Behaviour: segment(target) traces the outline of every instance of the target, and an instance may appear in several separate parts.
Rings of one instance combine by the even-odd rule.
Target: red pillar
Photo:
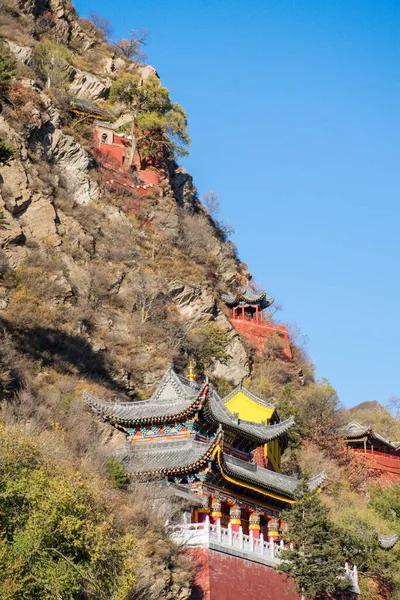
[[[245,307],[243,303],[242,305],[242,318],[244,321],[244,311]]]
[[[216,498],[212,498],[211,505],[211,509],[210,520],[212,524],[217,524],[217,522],[221,520],[222,515],[221,506],[221,500],[220,500]]]
[[[249,521],[249,533],[252,534],[255,539],[259,539],[260,537],[260,513],[256,512],[254,512],[250,514]]]
[[[230,523],[232,531],[238,532],[241,525],[241,508],[237,506],[234,505],[230,507]]]
[[[209,516],[210,509],[208,508],[200,507],[202,508],[198,508],[198,522],[200,523],[204,523],[206,520],[207,516]]]
[[[271,518],[268,522],[268,541],[271,542],[275,542],[278,540],[279,536],[279,520],[274,518]]]

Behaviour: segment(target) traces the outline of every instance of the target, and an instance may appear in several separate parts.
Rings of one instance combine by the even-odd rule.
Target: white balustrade
[[[293,544],[291,543],[285,547],[283,539],[278,543],[264,540],[262,531],[259,538],[255,538],[252,529],[249,535],[244,534],[241,525],[238,531],[233,531],[230,522],[227,528],[222,528],[219,518],[216,524],[211,524],[208,514],[205,521],[201,523],[186,523],[173,526],[170,526],[171,537],[180,545],[195,547],[195,546],[212,547],[222,552],[229,552],[229,549],[237,550],[249,560],[265,559],[268,564],[278,565],[280,561],[279,555],[282,549],[293,549]],[[351,581],[353,593],[359,594],[358,577],[357,567],[350,568],[345,562],[344,577]]]
[[[261,532],[260,538],[255,538],[252,530],[249,536],[243,533],[242,527],[239,527],[239,531],[233,531],[230,522],[227,528],[221,527],[220,520],[215,524],[211,524],[207,514],[205,521],[201,523],[182,524],[170,527],[171,535],[175,541],[181,545],[192,546],[204,546],[209,547],[210,543],[219,550],[223,551],[230,548],[235,549],[246,555],[247,559],[258,558],[263,558],[275,564],[279,564],[279,552],[284,547],[282,543],[279,545],[272,542],[264,541],[264,537]]]

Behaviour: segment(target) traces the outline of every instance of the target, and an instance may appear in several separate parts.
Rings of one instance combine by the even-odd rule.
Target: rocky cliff
[[[78,18],[71,3],[62,1],[4,3],[0,30],[5,46],[17,61],[16,77],[1,100],[0,137],[13,148],[13,155],[0,164],[0,206],[3,210],[4,224],[0,232],[3,272],[0,282],[1,315],[7,331],[19,326],[33,334],[39,328],[56,329],[60,346],[67,340],[86,344],[95,358],[92,365],[102,363],[110,379],[119,383],[122,390],[130,394],[145,395],[170,363],[184,368],[190,353],[195,354],[204,339],[204,327],[209,321],[226,334],[226,347],[219,359],[206,363],[209,374],[235,383],[249,374],[249,362],[246,348],[226,317],[220,303],[220,293],[243,281],[247,274],[245,266],[237,260],[232,244],[227,242],[199,201],[191,176],[172,160],[167,161],[157,190],[143,197],[106,188],[90,137],[90,127],[68,113],[67,98],[80,98],[91,102],[107,98],[112,83],[121,71],[139,72],[145,77],[155,72],[152,67],[140,65],[113,50],[90,23]],[[42,39],[67,48],[71,56],[62,93],[46,86],[37,74],[35,50]],[[70,358],[70,371],[85,378],[85,372]],[[55,365],[51,352],[41,359],[45,365]],[[28,356],[35,350],[31,346],[27,351]],[[35,357],[45,350],[40,348]]]

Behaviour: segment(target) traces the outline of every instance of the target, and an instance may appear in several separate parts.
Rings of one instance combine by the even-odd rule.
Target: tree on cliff
[[[8,85],[15,75],[16,63],[15,59],[9,54],[2,43],[0,43],[0,93],[7,88]]]
[[[328,517],[327,509],[315,494],[311,496],[305,480],[298,488],[298,498],[291,510],[282,512],[282,518],[288,525],[290,538],[294,544],[294,548],[290,550],[284,550],[281,555],[282,561],[278,569],[294,577],[296,588],[302,599],[319,600],[330,594],[348,589],[350,584],[348,580],[342,579],[345,557],[340,543],[341,539],[340,534]]]
[[[52,88],[61,89],[66,86],[68,77],[68,71],[72,59],[69,50],[64,46],[55,43],[46,39],[37,44],[34,50],[33,59],[36,70],[47,88]]]
[[[157,76],[149,76],[145,81],[138,75],[126,74],[113,83],[110,92],[110,102],[119,103],[127,108],[130,116],[128,124],[132,141],[129,156],[128,167],[132,166],[133,161],[136,150],[140,148],[141,152],[154,156],[166,149],[172,155],[187,155],[187,150],[190,140],[187,130],[187,116],[179,104],[171,102],[168,89],[162,86]]]

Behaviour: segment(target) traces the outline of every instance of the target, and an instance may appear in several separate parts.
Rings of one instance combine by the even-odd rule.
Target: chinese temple
[[[161,165],[159,160],[148,156],[142,159],[137,151],[134,157],[135,179],[132,178],[132,174],[127,167],[131,144],[131,138],[117,133],[117,126],[110,122],[98,120],[94,122],[94,136],[97,143],[97,151],[101,158],[101,163],[106,181],[110,181],[126,188],[129,187],[139,194],[144,193],[148,193],[149,189],[159,186],[160,181],[160,175]]]
[[[287,326],[272,323],[265,315],[265,310],[274,303],[274,297],[267,297],[266,291],[256,292],[248,283],[243,289],[238,291],[233,294],[226,294],[222,295],[222,299],[226,305],[229,311],[229,318],[234,326],[244,338],[252,344],[258,352],[262,352],[267,338],[274,334],[280,337],[282,341],[282,358],[288,360],[292,358],[288,335]]]
[[[383,481],[399,480],[400,476],[400,442],[388,440],[368,426],[362,425],[356,422],[352,422],[341,429],[341,434],[345,442],[347,448],[353,451],[355,456],[362,460],[371,471],[374,477],[379,477]]]
[[[279,564],[279,550],[287,541],[286,527],[280,519],[280,511],[294,503],[297,478],[280,474],[280,458],[288,443],[287,433],[294,424],[292,416],[282,422],[272,403],[258,398],[240,385],[225,398],[221,398],[209,382],[198,384],[190,367],[188,378],[181,377],[170,367],[149,400],[134,402],[105,402],[85,392],[83,401],[102,419],[125,433],[128,442],[114,454],[132,478],[146,481],[157,479],[185,493],[192,507],[185,512],[185,522],[175,533],[178,541],[186,545],[201,558],[203,568],[198,571],[198,598],[219,599],[238,597],[230,594],[226,581],[220,579],[224,569],[240,571],[244,593],[254,593],[248,597],[278,600],[283,590],[281,576],[270,568]],[[309,481],[310,490],[318,489],[325,477],[324,472]],[[265,590],[266,580],[270,584],[277,579],[268,595]],[[298,600],[296,593],[291,589],[287,600]],[[211,565],[220,567],[219,575]]]

